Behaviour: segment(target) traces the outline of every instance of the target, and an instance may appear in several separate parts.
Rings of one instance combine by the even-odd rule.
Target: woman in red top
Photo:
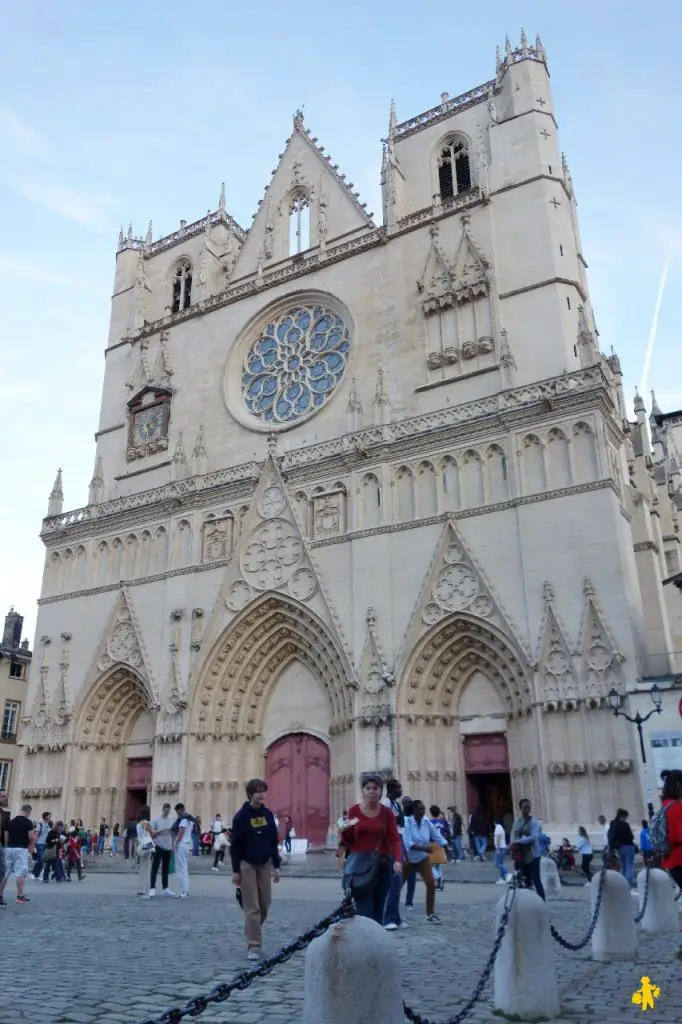
[[[353,892],[357,914],[374,919],[379,924],[383,924],[384,909],[393,873],[398,874],[402,872],[402,846],[394,813],[380,804],[383,784],[379,775],[368,774],[363,777],[362,792],[363,800],[349,809],[346,827],[341,827],[341,844],[349,858],[354,854],[378,854],[379,859],[374,878],[368,888]]]
[[[673,770],[666,777],[662,793],[662,803],[666,812],[669,852],[668,856],[662,858],[662,865],[670,874],[680,889],[682,889],[682,771]]]

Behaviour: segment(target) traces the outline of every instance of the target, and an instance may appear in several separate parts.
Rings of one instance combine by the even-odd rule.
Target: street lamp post
[[[654,808],[652,800],[652,792],[649,778],[646,754],[642,726],[655,713],[661,713],[662,695],[661,691],[657,684],[653,684],[650,691],[650,695],[654,706],[648,714],[642,717],[638,709],[634,717],[628,715],[620,709],[622,698],[620,693],[616,689],[611,689],[608,694],[608,701],[616,717],[621,716],[631,723],[636,725],[639,737],[641,755],[644,772],[649,819],[654,815]]]

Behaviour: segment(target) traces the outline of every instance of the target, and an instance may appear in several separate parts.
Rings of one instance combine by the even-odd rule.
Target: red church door
[[[324,846],[330,819],[330,754],[328,746],[318,738],[302,733],[283,736],[269,748],[267,753],[266,776],[268,784],[268,805],[280,820],[282,837],[285,815],[291,815],[298,839],[307,839],[309,846]]]

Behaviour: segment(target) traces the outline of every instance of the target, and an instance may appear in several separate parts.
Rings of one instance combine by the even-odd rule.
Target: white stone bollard
[[[515,894],[508,924],[494,965],[494,1009],[509,1016],[517,1015],[523,1019],[559,1017],[561,1010],[553,954],[553,942],[550,932],[549,911],[544,901],[534,892],[528,889],[518,889]],[[497,904],[496,922],[499,928],[505,905],[505,896]]]
[[[561,898],[562,894],[561,882],[555,861],[551,857],[545,856],[540,857],[540,877],[547,899]]]
[[[303,1024],[403,1024],[402,974],[406,967],[396,949],[395,943],[377,922],[364,917],[356,917],[332,926],[326,933],[314,940],[307,949],[305,960]]]
[[[603,894],[600,912],[592,937],[592,956],[594,960],[610,962],[614,961],[637,960],[637,930],[635,922],[629,884],[622,874],[612,870],[606,870]],[[594,913],[601,875],[594,875],[591,883],[590,900],[591,913]]]
[[[648,897],[645,911],[640,926],[644,932],[655,934],[679,934],[680,928],[676,905],[674,899],[675,891],[667,872],[653,867],[650,871]],[[641,913],[646,885],[646,869],[638,873],[637,881],[639,913]]]

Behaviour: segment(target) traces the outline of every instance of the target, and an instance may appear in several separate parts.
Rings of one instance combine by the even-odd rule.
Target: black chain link
[[[651,867],[647,865],[646,869],[644,897],[641,911],[635,918],[635,923],[640,923],[644,916],[647,906],[649,892],[650,876]]]
[[[156,1018],[147,1019],[141,1024],[178,1024],[186,1016],[196,1017],[204,1012],[211,1003],[223,1003],[236,991],[243,991],[249,987],[255,979],[266,976],[277,966],[288,961],[297,953],[306,949],[314,939],[322,935],[334,924],[354,917],[356,912],[355,904],[352,898],[347,896],[337,910],[304,933],[292,943],[280,950],[271,957],[261,961],[255,968],[239,973],[230,983],[223,983],[213,988],[208,994],[196,996],[184,1006],[169,1009]]]
[[[550,924],[550,930],[553,938],[564,948],[571,951],[578,951],[585,947],[591,939],[595,929],[601,908],[606,875],[608,868],[606,862],[602,867],[600,875],[598,891],[593,916],[586,936],[579,943],[573,943],[563,937],[554,926]]]
[[[505,905],[493,948],[474,992],[470,999],[456,1015],[448,1019],[444,1024],[460,1024],[468,1015],[480,998],[489,979],[506,930],[518,886],[516,878],[509,888],[505,898]],[[404,1002],[403,1006],[405,1017],[413,1024],[436,1024],[421,1016]]]

